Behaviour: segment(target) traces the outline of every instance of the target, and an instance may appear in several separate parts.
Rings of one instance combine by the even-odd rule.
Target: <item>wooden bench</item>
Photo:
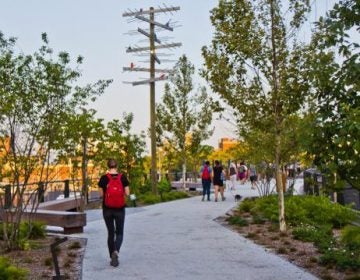
[[[86,213],[74,212],[63,211],[49,210],[39,209],[35,212],[32,212],[25,210],[23,214],[22,219],[28,219],[42,222],[47,225],[61,227],[64,229],[64,234],[81,233],[83,232],[83,227],[86,226]]]
[[[190,191],[196,191],[197,188],[202,188],[202,183],[200,182],[185,182],[185,188],[189,190]],[[171,182],[171,185],[173,189],[178,189],[183,187],[183,182]]]
[[[65,198],[63,199],[44,202],[39,204],[38,209],[48,210],[63,211],[75,210],[79,208],[83,205],[84,201],[82,198]]]

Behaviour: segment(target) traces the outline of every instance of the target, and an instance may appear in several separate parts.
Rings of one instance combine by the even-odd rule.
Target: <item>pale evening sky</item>
[[[92,107],[98,111],[98,116],[108,121],[115,118],[121,118],[123,112],[133,112],[135,117],[133,127],[135,132],[148,129],[150,116],[149,109],[149,86],[134,86],[122,82],[127,81],[136,81],[149,76],[145,72],[127,73],[122,71],[122,67],[127,66],[132,62],[137,66],[148,67],[148,63],[139,61],[146,60],[146,57],[139,57],[125,52],[128,46],[147,46],[148,42],[143,35],[131,36],[124,34],[131,30],[135,30],[139,27],[146,28],[147,26],[138,22],[127,23],[129,18],[122,17],[123,12],[142,8],[145,10],[152,6],[155,8],[167,6],[180,6],[180,11],[176,12],[156,15],[156,20],[165,23],[170,20],[180,26],[175,28],[173,32],[165,31],[158,33],[159,38],[170,36],[169,42],[182,42],[182,47],[167,52],[174,56],[162,58],[176,60],[185,53],[198,70],[202,65],[201,47],[210,44],[213,30],[209,18],[211,9],[217,5],[218,0],[160,0],[107,0],[103,1],[93,0],[64,0],[60,1],[42,0],[0,0],[1,5],[0,14],[0,30],[8,37],[12,36],[18,38],[18,50],[27,53],[33,53],[41,44],[41,32],[47,32],[51,47],[55,52],[66,51],[75,59],[79,54],[85,58],[82,68],[82,77],[79,81],[83,84],[94,82],[99,79],[113,79],[114,81],[106,91],[96,102]],[[216,147],[220,137],[234,137],[231,126],[225,122],[216,121],[212,124],[216,126],[214,136],[207,143]],[[314,11],[308,16],[312,22],[327,9],[332,7],[336,0],[317,0],[313,5]],[[159,81],[156,85],[156,100],[160,101],[163,91],[164,83]],[[170,62],[155,66],[159,68],[171,68],[175,62]],[[206,85],[204,80],[196,77],[195,84]],[[309,32],[303,31],[298,35],[305,37]],[[304,27],[310,29],[310,24]]]

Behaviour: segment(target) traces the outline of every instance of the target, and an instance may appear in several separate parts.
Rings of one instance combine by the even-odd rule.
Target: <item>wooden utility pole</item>
[[[131,67],[124,67],[123,71],[142,71],[150,73],[150,79],[131,83],[133,86],[146,84],[150,84],[150,126],[151,148],[151,184],[153,193],[157,194],[157,172],[156,141],[156,119],[155,96],[155,82],[168,79],[168,77],[163,74],[159,77],[155,78],[155,73],[171,73],[171,70],[165,69],[155,69],[155,63],[161,64],[160,58],[156,55],[156,49],[167,49],[181,46],[181,43],[162,44],[155,32],[155,27],[171,31],[173,30],[169,23],[163,24],[155,21],[155,13],[165,13],[180,10],[180,7],[167,7],[156,9],[152,7],[148,10],[139,10],[123,13],[123,17],[133,17],[134,19],[149,23],[149,29],[148,31],[138,28],[137,32],[149,38],[149,47],[135,47],[137,48],[128,47],[126,51],[128,53],[149,52],[150,68],[145,68],[135,67],[132,62]],[[160,45],[155,45],[156,42]]]
[[[155,36],[154,13],[154,9],[152,6],[150,9],[150,81],[151,79],[150,86],[150,124],[151,146],[151,181],[152,189],[153,193],[157,193],[157,178],[156,157],[156,137],[155,124],[156,120],[155,103],[155,80],[154,82],[155,74],[155,44],[154,40]]]

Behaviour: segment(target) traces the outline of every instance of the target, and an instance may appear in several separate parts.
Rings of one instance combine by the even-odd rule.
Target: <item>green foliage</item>
[[[213,130],[210,125],[213,117],[213,112],[219,110],[218,103],[211,98],[207,93],[205,87],[200,88],[199,92],[194,92],[193,76],[195,72],[194,66],[184,54],[179,59],[174,68],[173,72],[170,76],[170,83],[165,83],[165,92],[160,103],[156,106],[157,125],[156,129],[159,136],[158,142],[160,146],[164,146],[165,150],[170,157],[175,156],[179,161],[185,175],[188,162],[192,163],[199,160],[199,156],[204,153],[204,148],[200,143],[207,139],[213,134]],[[176,166],[171,167],[176,169]]]
[[[341,241],[344,245],[346,247],[350,249],[356,250],[360,251],[360,227],[358,226],[353,226],[349,225],[344,228],[341,233]]]
[[[327,197],[323,196],[294,196],[292,197],[288,197],[285,201],[286,206],[288,210],[286,214],[287,219],[291,224],[296,225],[300,223],[318,225],[330,224],[334,227],[339,228],[348,224],[354,220],[356,216],[354,212],[349,208],[336,203],[332,203]]]
[[[266,219],[260,215],[254,215],[252,218],[252,220],[254,224],[264,224],[266,221]]]
[[[28,273],[28,271],[24,269],[19,268],[12,265],[10,263],[6,258],[0,256],[0,279],[5,280],[23,280],[27,279]]]
[[[239,206],[239,210],[243,212],[249,212],[254,208],[256,203],[255,200],[247,198],[245,199],[241,202]]]
[[[169,181],[165,178],[163,177],[158,184],[157,187],[160,194],[164,194],[164,193],[172,191],[171,190],[171,185]]]
[[[179,191],[172,191],[170,192],[164,193],[162,196],[163,200],[161,201],[170,201],[180,199],[187,198],[189,197],[187,193]]]
[[[22,238],[37,239],[44,238],[46,235],[46,226],[43,222],[33,221],[31,222],[24,222],[20,224],[20,232],[19,237]]]
[[[138,189],[139,194],[145,194],[151,192],[152,189],[151,182],[150,180],[146,180]]]
[[[332,239],[332,237],[331,226],[327,226],[319,227],[312,225],[305,224],[301,224],[301,225],[294,228],[292,232],[294,238],[303,241],[316,243],[321,244],[325,241],[329,244]]]
[[[174,191],[165,192],[160,195],[155,195],[150,191],[144,194],[140,194],[138,198],[138,202],[141,204],[149,205],[163,202],[175,200],[179,199],[188,198],[188,194],[184,192]]]
[[[160,196],[157,195],[152,193],[148,193],[140,195],[138,199],[141,204],[141,202],[147,205],[149,205],[159,203],[161,202],[161,200]]]
[[[330,225],[336,228],[340,228],[350,223],[356,218],[356,214],[350,208],[331,202],[327,197],[321,196],[289,196],[285,198],[285,205],[287,210],[286,214],[286,218],[289,223],[295,226],[301,223],[315,226],[320,225]],[[239,209],[242,211],[246,212],[250,211],[252,215],[263,217],[273,222],[278,222],[278,203],[276,194],[271,196],[263,197],[254,200],[246,199],[240,204]]]
[[[228,218],[228,222],[233,225],[243,226],[247,226],[249,224],[247,220],[244,219],[239,216],[232,216]]]
[[[327,182],[334,189],[341,189],[345,182],[360,190],[360,162],[358,154],[360,150],[360,99],[359,92],[360,84],[359,75],[360,63],[359,58],[360,46],[351,31],[359,28],[359,6],[358,1],[346,0],[336,3],[331,11],[317,23],[317,31],[314,35],[312,43],[313,55],[309,58],[310,70],[309,79],[314,87],[315,97],[317,103],[316,114],[313,125],[314,129],[311,139],[310,151],[315,155],[314,162],[327,176]]]
[[[345,269],[349,268],[355,270],[359,270],[360,268],[360,256],[359,252],[355,253],[352,251],[348,250],[344,248],[333,248],[329,247],[327,251],[325,251],[323,255],[320,258],[320,264],[325,265],[334,265],[339,269]]]

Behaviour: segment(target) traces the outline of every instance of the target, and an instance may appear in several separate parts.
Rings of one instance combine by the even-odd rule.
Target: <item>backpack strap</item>
[[[114,179],[117,180],[121,180],[122,174],[120,173],[118,173],[115,179],[110,173],[107,173],[106,176],[108,177],[109,181]]]

